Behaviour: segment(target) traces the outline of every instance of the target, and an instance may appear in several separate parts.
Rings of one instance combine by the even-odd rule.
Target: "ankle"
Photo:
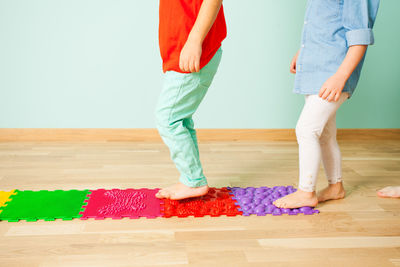
[[[334,190],[335,190],[339,191],[344,190],[343,184],[342,182],[338,182],[334,184],[329,184],[329,189]]]

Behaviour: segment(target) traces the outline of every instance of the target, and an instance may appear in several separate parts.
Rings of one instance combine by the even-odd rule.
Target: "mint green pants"
[[[180,173],[180,181],[184,184],[190,187],[198,187],[207,185],[207,181],[203,173],[203,169],[200,161],[199,152],[196,134],[192,117],[203,99],[217,71],[222,55],[222,51],[220,48],[210,62],[197,73],[191,73],[187,74],[170,71],[165,73],[163,88],[160,95],[156,111],[157,128],[163,140],[170,150],[171,157]]]

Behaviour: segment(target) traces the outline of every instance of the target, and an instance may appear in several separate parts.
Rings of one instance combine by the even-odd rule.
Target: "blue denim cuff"
[[[370,45],[374,44],[374,37],[372,29],[367,28],[369,29],[363,29],[351,30],[347,32],[346,33],[347,46],[349,47],[355,45]]]

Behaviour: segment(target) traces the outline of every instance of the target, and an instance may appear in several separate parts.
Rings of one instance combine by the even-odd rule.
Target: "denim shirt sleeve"
[[[343,5],[343,25],[346,31],[346,39],[348,47],[355,45],[370,45],[374,44],[374,37],[372,29],[374,24],[379,6],[380,0],[344,0]]]

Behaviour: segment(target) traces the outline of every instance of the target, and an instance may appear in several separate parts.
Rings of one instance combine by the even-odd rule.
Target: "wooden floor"
[[[22,222],[16,223],[0,222],[0,267],[20,266],[39,267],[58,266],[90,267],[113,266],[322,266],[400,266],[400,199],[380,199],[375,196],[376,190],[387,185],[400,185],[400,141],[380,140],[371,141],[365,140],[357,142],[345,141],[341,142],[343,157],[345,187],[348,193],[346,199],[318,205],[322,214],[311,216],[222,217],[121,220],[89,221]],[[166,147],[159,143],[103,142],[99,143],[37,142],[33,143],[8,142],[0,144],[0,190],[21,189],[74,189],[163,187],[176,181],[178,174],[171,162]],[[256,186],[297,185],[297,146],[295,142],[210,142],[200,144],[202,159],[210,185],[217,187],[230,186]],[[322,171],[317,187],[327,185]]]

